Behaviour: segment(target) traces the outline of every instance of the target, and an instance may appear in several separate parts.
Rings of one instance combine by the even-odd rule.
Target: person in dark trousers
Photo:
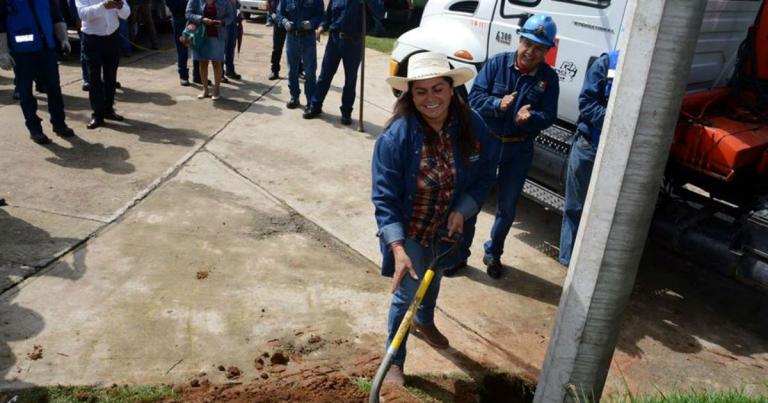
[[[125,119],[114,111],[114,101],[117,73],[120,57],[119,19],[128,19],[130,11],[128,4],[120,0],[76,0],[78,14],[82,22],[83,44],[89,70],[90,80],[89,98],[92,110],[92,117],[87,125],[87,129],[95,129],[103,125],[105,119],[120,121]]]
[[[565,266],[569,266],[573,248],[581,217],[602,130],[603,123],[620,53],[617,49],[609,53],[601,55],[588,69],[579,98],[579,107],[580,113],[578,121],[575,140],[570,150],[566,174],[564,211],[561,229],[559,261]]]
[[[37,101],[32,91],[34,81],[38,80],[46,89],[48,106],[53,132],[62,137],[71,137],[75,135],[74,131],[66,125],[63,98],[61,93],[56,46],[60,46],[63,52],[67,53],[71,50],[67,35],[67,29],[56,0],[0,0],[0,68],[7,70],[14,69],[16,86],[20,99],[20,104],[31,139],[38,144],[50,144],[50,139],[44,134],[40,119],[37,115]]]
[[[239,12],[241,6],[239,0],[231,0],[233,9],[234,23],[227,26],[228,33],[225,48],[224,79],[221,81],[226,83],[228,82],[227,78],[231,78],[237,80],[242,79],[241,75],[236,72],[234,62],[236,45],[238,37],[238,31],[242,18]]]
[[[268,78],[270,80],[279,80],[280,64],[286,39],[286,32],[284,27],[279,24],[272,24],[273,30],[273,39],[270,63],[271,63],[271,72]],[[277,19],[276,11],[280,0],[268,0],[268,7],[269,15],[272,17],[273,21]],[[300,60],[299,67],[299,77],[303,79],[303,65]]]
[[[331,84],[333,77],[338,69],[340,63],[343,63],[345,78],[341,102],[341,124],[348,125],[352,123],[351,115],[355,98],[358,69],[362,56],[362,3],[358,0],[329,0],[324,20],[316,32],[316,38],[319,42],[322,33],[328,30],[329,36],[323,59],[317,86],[307,110],[302,116],[306,119],[311,119],[322,113],[322,106]],[[367,3],[376,16],[383,16],[383,4],[377,0],[371,0]]]
[[[544,62],[546,54],[555,44],[557,28],[551,17],[544,15],[532,15],[522,26],[516,52],[501,53],[489,59],[479,72],[469,95],[470,104],[484,119],[489,128],[503,144],[498,168],[497,211],[490,238],[484,245],[483,263],[487,266],[487,274],[493,279],[499,278],[502,273],[501,257],[503,253],[504,243],[515,218],[516,208],[533,157],[535,137],[543,130],[553,124],[556,118],[559,94],[559,81],[557,73]],[[471,217],[465,227],[462,254],[467,258],[474,233],[476,217]],[[449,275],[466,265],[466,261],[453,268]]]
[[[189,52],[188,48],[183,44],[179,40],[186,26],[187,22],[185,14],[187,2],[186,0],[166,0],[166,5],[170,10],[172,17],[173,29],[177,60],[177,73],[178,71],[181,86],[189,86],[189,70],[188,66]]]
[[[290,93],[290,99],[285,106],[289,109],[297,109],[300,105],[299,68],[300,62],[303,63],[305,79],[304,90],[308,106],[316,88],[316,45],[314,32],[319,26],[323,18],[323,0],[282,0],[279,4],[277,12],[278,24],[284,27],[287,34],[286,42],[289,70],[288,84]]]

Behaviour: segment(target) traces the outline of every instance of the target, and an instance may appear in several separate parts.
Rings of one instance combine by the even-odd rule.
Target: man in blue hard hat
[[[483,117],[490,130],[503,143],[498,169],[497,210],[490,238],[484,245],[484,263],[487,267],[487,274],[493,278],[500,278],[502,271],[501,258],[505,240],[514,221],[517,203],[533,157],[535,137],[543,130],[553,124],[557,116],[557,107],[559,92],[559,81],[557,73],[544,62],[547,52],[556,45],[556,24],[549,15],[532,15],[518,32],[520,36],[516,51],[498,54],[489,60],[480,71],[469,94],[470,105]],[[465,266],[473,236],[476,216],[465,222],[462,250],[464,261],[449,271],[448,275]]]
[[[565,199],[561,231],[559,261],[565,266],[569,266],[573,247],[581,217],[595,159],[597,148],[601,135],[603,123],[619,57],[619,51],[615,50],[600,56],[588,69],[579,98],[579,116],[575,139],[570,151],[566,174]]]

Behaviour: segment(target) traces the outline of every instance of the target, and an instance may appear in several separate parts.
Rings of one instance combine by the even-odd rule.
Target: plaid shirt
[[[407,232],[407,237],[425,246],[429,246],[439,226],[445,223],[448,211],[453,197],[456,170],[452,144],[450,136],[444,128],[438,135],[426,125],[425,129],[431,131],[438,139],[431,147],[424,142],[422,149],[411,220]]]

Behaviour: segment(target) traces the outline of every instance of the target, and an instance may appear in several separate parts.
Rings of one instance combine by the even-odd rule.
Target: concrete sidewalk
[[[5,173],[0,190],[11,206],[0,209],[0,265],[3,293],[0,297],[0,356],[1,390],[31,384],[89,384],[175,382],[222,363],[248,368],[266,341],[307,332],[321,333],[326,340],[349,339],[352,347],[383,350],[389,281],[378,276],[379,255],[370,197],[370,157],[374,139],[387,122],[394,99],[384,81],[389,56],[368,51],[365,122],[366,133],[356,132],[357,110],[353,127],[340,126],[338,107],[343,74],[338,74],[319,120],[305,121],[300,110],[286,110],[287,83],[267,81],[271,29],[249,22],[238,68],[245,81],[225,86],[223,102],[195,99],[196,89],[178,87],[173,52],[145,54],[126,60],[118,75],[125,89],[118,96],[117,109],[129,119],[92,132],[83,128],[88,116],[87,95],[79,90],[77,65],[61,66],[69,122],[80,136],[70,144],[55,137],[55,145],[40,148],[28,139],[18,106],[6,102],[0,109],[6,135],[0,153],[0,169]],[[745,387],[748,391],[766,393],[765,376],[768,360],[766,329],[751,312],[764,306],[760,296],[667,269],[682,263],[649,249],[626,317],[607,386],[607,393],[661,389]],[[524,200],[503,257],[508,268],[502,280],[490,280],[482,271],[480,247],[492,223],[492,206],[480,214],[470,270],[444,281],[437,320],[451,340],[453,349],[440,353],[415,338],[410,340],[407,374],[476,374],[479,369],[496,369],[535,378],[542,362],[566,270],[549,256],[557,242],[560,218]],[[9,74],[0,71],[0,100],[10,96]],[[37,344],[46,349],[42,360],[27,357]]]

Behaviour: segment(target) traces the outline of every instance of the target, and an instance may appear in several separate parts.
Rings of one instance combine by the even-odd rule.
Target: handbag
[[[192,38],[192,46],[193,50],[199,53],[203,53],[206,49],[208,45],[206,30],[206,26],[202,23],[198,25],[198,29],[193,33]]]

